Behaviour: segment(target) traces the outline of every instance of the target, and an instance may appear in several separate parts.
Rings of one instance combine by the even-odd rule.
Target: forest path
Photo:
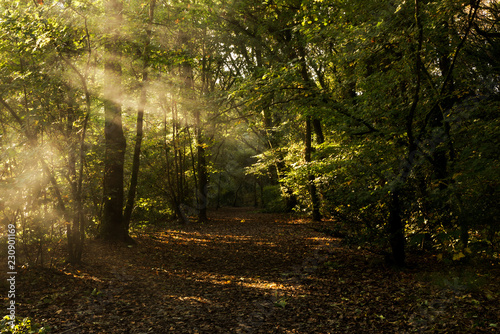
[[[285,215],[259,213],[249,208],[228,208],[209,212],[209,222],[202,224],[176,225],[135,234],[138,245],[131,247],[113,246],[94,241],[89,242],[85,255],[85,265],[38,272],[31,271],[23,274],[19,310],[26,310],[28,315],[53,327],[53,333],[341,333],[352,331],[358,333],[397,333],[432,330],[449,314],[457,318],[456,295],[467,310],[481,297],[479,315],[496,317],[498,312],[489,315],[483,306],[490,301],[488,297],[472,295],[466,290],[440,289],[416,279],[412,270],[400,271],[386,267],[377,256],[341,246],[340,240],[315,232],[312,227],[321,226],[308,220]],[[461,328],[470,327],[469,319],[457,319],[448,329],[459,334]]]

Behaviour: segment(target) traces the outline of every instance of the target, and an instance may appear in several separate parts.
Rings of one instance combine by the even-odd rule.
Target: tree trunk
[[[200,111],[198,109],[195,114],[197,150],[197,164],[198,186],[198,220],[202,222],[207,220],[208,194],[208,179],[206,149],[206,143],[202,128]],[[203,51],[202,66],[202,94],[209,94],[209,77],[207,56],[204,49]]]
[[[311,156],[312,150],[312,129],[313,125],[316,133],[318,143],[324,143],[324,138],[319,119],[312,120],[312,116],[306,116],[306,126],[305,149],[305,162],[309,164],[312,160]],[[320,200],[318,195],[317,188],[314,181],[315,179],[314,175],[308,174],[309,190],[311,196],[312,208],[312,217],[314,221],[320,221],[322,217],[320,213]],[[306,62],[306,51],[303,45],[299,45],[297,55],[300,60],[300,66],[301,76],[306,87],[313,91],[315,85],[312,81],[309,75]]]
[[[325,141],[323,132],[320,119],[316,118],[315,118],[311,121],[313,122],[313,126],[316,137],[316,141],[318,145],[320,145],[324,143],[324,141]]]
[[[68,154],[68,164],[69,178],[71,185],[71,191],[76,210],[72,215],[72,223],[68,225],[67,231],[68,249],[68,263],[80,263],[83,251],[83,245],[85,236],[82,191],[82,184],[84,157],[84,149],[83,145],[85,140],[85,135],[88,121],[88,117],[85,117],[84,125],[79,144],[79,150],[80,162],[79,174],[78,176],[76,167],[77,163],[77,143],[75,142],[71,143]],[[70,115],[68,115],[68,121],[67,125],[68,133],[68,138],[71,138],[71,132],[74,131],[73,124],[75,120],[73,106],[71,106]],[[89,101],[88,92],[85,88],[85,93],[88,101]],[[85,113],[89,113],[89,108],[87,108]]]
[[[320,203],[316,188],[314,175],[310,174],[308,176],[309,187],[309,191],[311,196],[312,206],[312,217],[314,221],[320,221],[322,217],[320,213]],[[306,122],[306,127],[305,150],[305,163],[311,163],[312,143],[312,134],[311,117],[307,115]]]
[[[126,225],[127,231],[130,225],[131,217],[135,201],[136,192],[140,167],[140,158],[143,135],[143,124],[144,112],[147,100],[148,69],[147,69],[149,62],[149,47],[151,39],[152,25],[156,0],[151,0],[149,11],[149,19],[146,34],[146,39],[143,54],[143,63],[142,84],[137,116],[136,135],[136,139],[134,148],[134,152],[130,185],[127,198],[127,202],[124,213],[124,224]]]
[[[139,103],[139,108],[137,114],[136,135],[132,165],[130,184],[127,197],[127,202],[125,207],[123,219],[128,231],[130,225],[131,217],[135,201],[136,191],[138,182],[138,178],[140,167],[140,158],[143,135],[143,124],[144,110],[146,102],[146,89],[144,86],[147,80],[147,74],[146,70],[143,74],[143,85]]]
[[[196,114],[196,123],[197,156],[197,160],[198,190],[198,202],[199,208],[198,219],[202,222],[207,220],[207,208],[208,204],[207,197],[208,175],[207,174],[206,157],[205,144],[201,127],[200,112],[199,114],[199,110]]]
[[[89,49],[89,59],[84,74],[83,74],[67,59],[61,54],[59,55],[63,60],[75,73],[79,77],[81,81],[85,96],[85,113],[83,127],[80,132],[79,147],[79,163],[78,178],[76,172],[76,156],[75,158],[76,147],[72,147],[69,156],[71,182],[73,198],[76,205],[76,211],[73,217],[73,224],[68,226],[67,234],[68,240],[68,261],[71,263],[80,263],[83,251],[85,236],[85,219],[83,205],[83,181],[85,154],[85,145],[86,133],[90,117],[91,107],[91,98],[87,83],[87,77],[90,66],[90,35],[86,29],[86,36]],[[74,117],[68,115],[68,137],[71,131],[73,127]],[[74,101],[71,99],[70,104],[73,108]]]
[[[263,117],[265,129],[265,133],[264,134],[267,140],[267,147],[272,150],[278,148],[280,145],[277,134],[274,128],[275,124],[279,124],[279,120],[274,119],[268,107],[263,110]],[[282,153],[278,151],[279,156],[275,165],[276,173],[270,170],[271,178],[271,183],[279,185],[280,184],[280,180],[285,178],[287,174],[286,165],[283,159]],[[291,189],[285,184],[280,185],[285,201],[285,212],[291,212],[295,208],[298,203],[297,198]],[[262,201],[262,205],[265,206],[264,201]]]
[[[415,52],[415,88],[410,109],[406,118],[407,155],[395,181],[393,183],[388,203],[389,213],[387,229],[389,242],[391,247],[394,264],[398,266],[404,266],[406,257],[405,250],[404,222],[401,217],[402,211],[400,200],[401,192],[406,183],[414,164],[415,156],[418,154],[413,125],[416,111],[420,100],[422,62],[420,55],[423,43],[423,29],[420,18],[419,0],[415,0],[414,4],[415,16],[415,24],[418,30],[417,52]]]
[[[389,210],[388,229],[390,246],[391,246],[393,260],[395,265],[400,267],[404,266],[405,262],[405,245],[404,228],[403,223],[401,217],[400,194],[400,190],[394,190],[391,194],[389,205]]]
[[[450,132],[449,123],[444,122],[444,114],[453,107],[455,100],[453,94],[455,87],[452,70],[452,55],[453,51],[449,42],[449,26],[447,22],[443,22],[438,35],[440,37],[438,41],[440,46],[438,50],[439,58],[439,67],[443,78],[447,78],[447,81],[443,83],[441,96],[444,97],[432,109],[429,114],[429,126],[433,129],[439,128],[443,130],[442,138],[436,138],[432,140],[436,142],[435,150],[431,153],[435,176],[438,181],[439,189],[444,191],[448,186],[448,158],[447,151],[449,151],[451,157],[453,154],[453,146],[450,137]]]
[[[120,52],[118,44],[120,37],[122,4],[116,0],[108,0],[105,6],[107,29],[109,36],[105,42],[104,79],[104,103],[105,125],[105,147],[103,193],[103,219],[101,229],[101,237],[106,240],[126,241],[129,239],[127,226],[124,222],[122,213],[124,194],[123,186],[124,174],[124,161],[126,144],[122,126],[121,105],[122,94]]]

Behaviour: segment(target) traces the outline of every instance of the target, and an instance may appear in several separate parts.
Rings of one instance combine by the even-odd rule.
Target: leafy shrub
[[[5,316],[0,322],[0,333],[11,334],[35,334],[35,333],[39,334],[50,333],[50,329],[49,329],[38,324],[33,324],[30,318],[24,318],[16,317],[14,321],[14,327],[11,326],[11,320],[9,316]]]
[[[286,212],[286,205],[285,200],[282,196],[281,190],[279,185],[272,185],[263,187],[263,195],[262,197],[264,210],[268,212]]]

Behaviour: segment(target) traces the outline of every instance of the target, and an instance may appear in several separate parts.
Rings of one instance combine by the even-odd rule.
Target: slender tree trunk
[[[143,135],[143,124],[144,110],[146,102],[146,87],[143,87],[142,90],[139,103],[139,108],[137,114],[136,135],[132,165],[130,184],[127,196],[127,200],[124,212],[124,218],[123,216],[124,223],[127,227],[127,231],[131,221],[131,217],[134,205],[138,181],[138,177],[140,168],[140,158]],[[147,74],[146,70],[143,74],[143,85],[145,85],[147,80]]]
[[[276,153],[280,155],[275,165],[275,174],[270,167],[271,184],[276,185],[280,185],[285,201],[285,212],[291,212],[297,204],[298,202],[296,197],[288,186],[284,184],[280,184],[280,179],[283,179],[286,175],[286,166],[282,159],[281,152],[277,151]],[[266,139],[267,147],[268,149],[275,150],[279,145],[276,132],[274,129],[274,124],[277,123],[273,118],[270,110],[267,106],[263,111],[264,131],[264,135]],[[261,203],[264,205],[264,202]]]
[[[287,174],[286,166],[282,158],[281,153],[277,153],[280,155],[275,165],[276,174],[270,167],[271,184],[280,186],[282,194],[284,195],[285,205],[285,211],[291,213],[298,203],[297,198],[291,189],[286,184],[280,183],[280,180],[285,178]],[[267,145],[268,149],[275,150],[280,146],[277,134],[275,130],[275,124],[279,124],[279,120],[274,117],[269,107],[268,106],[263,109],[264,135],[267,141]],[[257,66],[260,68],[264,68],[261,46],[255,47],[254,51],[257,62]],[[263,189],[261,186],[261,198],[263,198]],[[262,199],[261,203],[264,208],[265,204]]]
[[[312,217],[314,221],[320,221],[322,217],[320,213],[320,203],[316,188],[314,175],[310,174],[308,176],[309,187],[309,191],[311,196],[312,206]],[[312,143],[312,124],[311,126],[312,121],[310,116],[307,116],[306,121],[306,127],[305,150],[305,163],[311,163]]]
[[[124,192],[123,188],[124,174],[124,163],[126,143],[123,132],[121,111],[122,95],[121,70],[121,54],[118,43],[120,39],[122,5],[120,1],[114,0],[108,0],[105,5],[107,28],[109,36],[105,42],[104,81],[104,103],[105,125],[105,147],[103,193],[103,219],[101,229],[101,237],[107,240],[129,241],[128,230],[123,218],[123,208]]]
[[[200,113],[199,110],[196,114],[196,124],[197,156],[197,160],[198,190],[199,201],[198,199],[199,208],[198,219],[202,222],[207,220],[207,208],[208,204],[207,193],[208,177],[207,172],[205,143],[203,133],[201,127]]]
[[[449,124],[444,121],[444,114],[453,107],[455,100],[453,94],[455,87],[452,70],[452,56],[453,51],[449,41],[449,26],[447,22],[443,22],[439,34],[439,46],[438,50],[439,58],[439,66],[442,77],[448,79],[443,84],[440,95],[444,97],[432,109],[428,115],[431,132],[435,129],[442,129],[442,137],[433,139],[437,144],[432,154],[432,160],[435,176],[438,181],[439,189],[444,191],[448,186],[448,152],[453,157],[453,146],[450,137],[450,131]]]
[[[70,163],[70,172],[72,176],[72,190],[76,211],[73,216],[73,223],[68,226],[67,234],[68,242],[68,261],[71,263],[80,263],[83,252],[85,236],[85,218],[83,206],[83,181],[85,154],[85,145],[86,133],[90,117],[91,107],[91,99],[87,84],[87,77],[90,66],[91,53],[90,35],[86,26],[85,30],[88,50],[88,59],[86,68],[83,74],[66,58],[62,54],[58,54],[61,58],[75,73],[80,78],[85,97],[85,110],[83,127],[80,132],[79,147],[79,162],[78,177],[76,173],[76,157],[72,156],[76,153],[76,147],[72,149]],[[72,123],[68,122],[68,129],[72,128]]]
[[[167,139],[167,110],[165,107],[163,117],[164,146],[166,171],[167,186],[167,195],[173,208],[177,218],[186,224],[189,223],[189,219],[184,213],[181,207],[182,203],[179,197],[181,195],[177,193],[177,177],[175,173],[171,168],[176,164],[170,162],[169,154],[170,150],[169,146],[167,144],[168,140]],[[172,141],[174,142],[173,147],[173,151],[176,152],[176,131],[177,131],[175,126],[176,122],[174,109],[175,107],[175,103],[172,99],[170,102],[170,107],[173,118],[173,128]],[[167,100],[165,97],[165,103]],[[174,155],[174,161],[175,159],[175,153]]]
[[[314,130],[316,137],[316,143],[320,145],[324,143],[324,141],[325,141],[323,132],[320,119],[314,117],[312,121]]]
[[[190,153],[191,165],[193,176],[195,188],[197,188],[198,182],[198,178],[197,173],[196,164],[193,147],[192,142],[191,132],[188,126],[186,126],[186,129],[188,136]],[[196,202],[197,208],[199,205],[199,198],[200,197],[196,196]]]
[[[405,249],[404,223],[401,217],[402,211],[400,199],[402,190],[403,190],[413,166],[417,149],[414,133],[413,123],[420,98],[422,62],[420,55],[423,43],[423,29],[420,19],[419,0],[415,0],[414,5],[416,26],[418,30],[418,38],[417,51],[415,54],[415,69],[416,85],[411,106],[408,114],[406,120],[407,145],[408,149],[405,161],[392,187],[388,204],[389,210],[388,224],[387,229],[389,242],[391,246],[393,260],[395,265],[400,266],[404,266],[406,256]]]
[[[391,193],[389,205],[389,219],[388,224],[389,242],[391,247],[393,260],[395,265],[400,266],[404,266],[406,256],[405,252],[405,248],[404,225],[401,217],[400,194],[400,190],[396,190]]]
[[[143,124],[144,112],[147,100],[148,71],[149,57],[149,47],[151,39],[152,29],[152,23],[154,16],[154,12],[156,0],[151,0],[150,3],[148,25],[146,31],[146,38],[143,53],[143,61],[142,84],[137,115],[136,138],[134,149],[131,178],[130,185],[127,198],[127,202],[124,213],[124,223],[128,231],[130,225],[131,217],[135,201],[136,192],[140,167],[140,158],[143,135]]]
[[[312,152],[312,127],[314,124],[314,129],[316,133],[318,142],[321,141],[321,143],[325,140],[321,128],[320,122],[318,119],[313,121],[311,116],[306,116],[306,127],[305,150],[305,159],[306,163],[310,163],[312,160],[311,156]],[[322,219],[320,212],[320,200],[318,195],[317,188],[314,182],[315,178],[313,174],[308,175],[309,189],[312,205],[312,217],[314,221],[318,221]],[[301,44],[298,49],[298,55],[300,59],[301,66],[300,67],[302,78],[306,86],[312,90],[314,84],[310,78],[307,68],[306,61],[306,54],[305,49]]]
[[[81,180],[82,176],[83,160],[84,156],[83,151],[83,145],[85,138],[88,117],[85,117],[83,130],[79,141],[80,147],[79,154],[80,158],[79,165],[80,163],[79,175],[77,175],[77,143],[75,142],[70,145],[68,156],[68,160],[69,180],[71,184],[71,190],[73,201],[76,207],[75,211],[72,215],[72,223],[68,225],[67,233],[68,245],[68,262],[73,263],[80,263],[83,251],[83,244],[85,236],[83,207],[82,198],[82,184]],[[69,114],[67,126],[68,130],[68,138],[70,138],[73,127],[74,119],[73,115],[74,110],[70,110],[71,116]],[[87,95],[87,90],[85,89],[86,97]],[[84,85],[86,89],[85,82]],[[87,115],[88,110],[86,110]]]
[[[197,149],[197,164],[198,186],[198,194],[199,198],[198,203],[199,206],[198,219],[201,222],[208,220],[207,214],[208,200],[208,179],[206,149],[207,144],[205,140],[204,132],[202,127],[200,111],[198,109],[195,114]],[[203,49],[202,70],[202,94],[208,94],[208,80],[209,82],[208,70],[207,57]]]
[[[73,131],[73,125],[75,121],[74,104],[70,97],[67,119],[66,130],[67,130],[66,135],[69,142],[67,156],[68,154],[68,180],[70,184],[72,199],[77,206],[80,199],[78,195],[78,190],[77,162],[77,142],[71,139],[71,135]],[[79,234],[80,216],[78,208],[71,216],[72,223],[68,225],[67,230],[68,252],[68,263],[76,263],[80,262],[78,255],[78,250],[79,246],[78,239],[79,239],[78,232]]]
[[[257,178],[255,175],[253,178],[253,198],[254,206],[256,209],[259,205],[258,201],[257,184]]]

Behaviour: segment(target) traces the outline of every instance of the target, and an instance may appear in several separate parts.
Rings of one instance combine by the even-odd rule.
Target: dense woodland
[[[82,263],[89,240],[135,245],[134,232],[172,222],[182,225],[200,225],[210,222],[206,212],[226,207],[254,207],[262,212],[284,213],[322,223],[319,233],[342,238],[345,244],[385,256],[388,263],[404,268],[410,255],[433,254],[443,261],[457,262],[475,259],[498,260],[500,236],[498,135],[500,131],[500,3],[488,0],[415,0],[411,1],[339,0],[143,0],[66,0],[0,1],[0,215],[3,241],[9,224],[17,226],[18,267],[54,267],[56,251],[62,251],[68,264]]]

